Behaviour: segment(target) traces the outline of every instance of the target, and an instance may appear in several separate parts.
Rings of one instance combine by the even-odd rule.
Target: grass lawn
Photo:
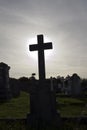
[[[20,97],[11,99],[9,102],[5,103],[1,103],[0,106],[0,118],[6,118],[10,117],[9,118],[11,117],[14,118],[12,117],[16,118],[14,117],[19,118],[24,118],[28,115],[27,114],[30,110],[30,105],[29,94],[25,93],[26,92],[21,92],[21,93]],[[85,98],[80,99],[74,98],[72,98],[68,97],[70,98],[62,97],[58,97],[56,98],[57,104],[57,110],[59,110],[61,114],[61,116],[69,116],[67,117],[75,116],[86,115],[87,117],[87,106],[84,105],[87,104],[87,99]]]
[[[9,117],[10,118],[11,117],[15,117],[22,118],[26,117],[26,116],[29,111],[29,103],[30,105],[29,100],[29,94],[25,93],[26,92],[21,92],[21,93],[20,97],[11,99],[9,102],[3,103],[0,104],[0,118]]]
[[[81,115],[87,116],[87,104],[86,106],[87,102],[87,99],[85,98],[79,99],[81,98],[77,99],[79,98],[73,98],[67,97],[69,98],[65,97],[61,98],[63,97],[57,97],[56,100],[58,105],[57,106],[57,110],[59,110],[61,114],[61,116],[66,116],[70,117],[73,116],[71,117],[76,116],[83,116]]]

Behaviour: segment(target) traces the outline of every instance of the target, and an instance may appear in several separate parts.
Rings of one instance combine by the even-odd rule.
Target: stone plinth
[[[7,100],[11,98],[11,96],[9,84],[9,71],[10,67],[6,64],[4,63],[0,63],[0,101],[5,100]]]
[[[45,83],[43,84],[41,86],[41,84],[37,86],[37,90],[32,92],[30,95],[30,115],[29,113],[27,118],[28,120],[28,124],[29,122],[31,126],[32,123],[32,126],[35,126],[35,124],[39,124],[38,125],[42,123],[43,124],[47,125],[48,124],[53,125],[51,124],[58,126],[60,123],[59,124],[60,116],[57,112],[56,107],[56,102],[55,91],[51,91],[51,89],[50,85],[49,85]]]

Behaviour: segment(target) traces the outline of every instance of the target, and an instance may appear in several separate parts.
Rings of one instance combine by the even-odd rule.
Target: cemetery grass
[[[20,97],[11,99],[9,102],[4,103],[0,103],[0,118],[26,118],[27,114],[30,112],[29,108],[30,110],[30,105],[29,94],[24,92],[21,92]],[[58,96],[56,99],[57,104],[56,108],[57,106],[57,110],[59,110],[62,117],[66,117],[65,116],[67,117],[80,116],[84,115],[87,116],[87,98],[78,98],[62,97]]]
[[[65,97],[58,97],[56,98],[57,106],[57,111],[58,109],[62,117],[76,117],[83,116],[87,116],[87,98],[79,98]]]
[[[0,118],[25,118],[27,114],[29,111],[29,94],[25,93],[26,92],[21,92],[20,97],[14,98],[12,99],[8,102],[4,103],[0,103]]]

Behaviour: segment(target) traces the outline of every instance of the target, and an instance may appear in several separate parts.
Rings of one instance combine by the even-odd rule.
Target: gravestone
[[[75,73],[71,76],[67,76],[65,79],[64,84],[65,92],[67,95],[74,96],[80,96],[81,94],[81,80],[79,76]]]
[[[52,49],[52,43],[44,43],[43,35],[39,35],[38,34],[37,39],[38,44],[31,45],[29,46],[30,51],[34,51],[38,50],[38,62],[39,78],[39,82],[37,86],[36,87],[33,81],[32,85],[33,89],[30,95],[30,114],[28,116],[28,122],[31,122],[31,125],[33,121],[34,125],[36,121],[44,123],[52,123],[57,124],[59,123],[55,123],[59,120],[58,115],[56,109],[56,99],[55,92],[52,88],[52,81],[48,83],[46,82],[45,65],[44,50],[47,49]]]
[[[11,97],[10,89],[9,82],[9,71],[10,67],[6,64],[2,62],[0,64],[0,101],[2,101],[9,100]]]
[[[10,88],[11,93],[13,98],[21,96],[20,95],[20,93],[21,89],[19,80],[14,78],[10,78],[9,80]]]
[[[72,86],[71,77],[68,75],[64,80],[64,84],[63,91],[65,95],[71,96],[72,91],[72,87],[70,86]]]
[[[75,73],[71,76],[71,92],[72,96],[80,96],[81,94],[81,80],[79,76]]]

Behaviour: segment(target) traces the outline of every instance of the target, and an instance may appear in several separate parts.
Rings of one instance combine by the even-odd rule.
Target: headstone
[[[64,80],[64,94],[68,96],[71,96],[72,94],[72,84],[71,77],[68,75]]]
[[[12,78],[9,79],[9,80],[11,93],[13,98],[15,97],[19,97],[20,95],[20,94],[21,88],[20,90],[21,86],[20,88],[20,83],[18,79]]]
[[[2,101],[9,100],[11,97],[10,89],[9,82],[9,71],[10,67],[6,64],[1,62],[0,65],[0,101]]]
[[[72,96],[77,96],[81,95],[81,80],[79,76],[75,73],[71,76],[71,90]]]
[[[70,96],[77,96],[81,95],[81,80],[79,76],[75,73],[71,76],[67,76],[65,79],[64,84],[65,89],[65,93]]]
[[[35,120],[38,121],[46,123],[48,122],[49,123],[53,123],[53,122],[55,123],[58,118],[56,109],[56,98],[54,90],[53,92],[52,79],[51,82],[48,83],[46,82],[45,65],[44,50],[47,49],[52,49],[52,43],[44,43],[43,35],[38,35],[37,38],[38,44],[32,45],[30,45],[30,51],[34,51],[38,50],[38,63],[39,77],[39,81],[38,86],[35,87],[34,82],[32,85],[33,89],[34,88],[31,94],[30,95],[30,109],[31,107],[30,115],[28,115],[29,123],[30,121],[35,122]]]

